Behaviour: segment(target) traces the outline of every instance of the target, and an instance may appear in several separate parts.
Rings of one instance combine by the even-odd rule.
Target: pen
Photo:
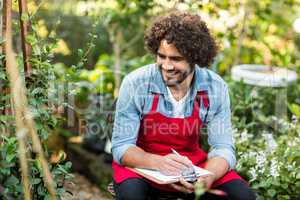
[[[178,156],[183,156],[181,155],[180,155],[177,151],[172,148],[171,149],[172,153],[173,153]],[[194,169],[193,167],[192,169]],[[191,165],[191,167],[192,167],[192,166]]]
[[[181,156],[177,151],[172,148],[171,149],[172,153],[177,154],[175,155]]]
[[[185,180],[189,182],[193,182],[197,180],[197,175],[193,166],[191,166],[187,168],[182,171],[181,174],[184,178]],[[177,151],[172,148],[171,149],[172,153],[173,153],[178,156],[181,156]]]

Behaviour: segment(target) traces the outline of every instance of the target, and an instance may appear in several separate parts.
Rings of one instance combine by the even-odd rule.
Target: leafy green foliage
[[[291,119],[292,115],[296,115],[297,111],[297,102],[299,97],[300,91],[299,84],[298,82],[288,86],[287,88],[269,88],[253,86],[248,85],[242,82],[236,82],[230,79],[231,78],[226,78],[230,91],[231,100],[232,116],[232,120],[235,125],[237,129],[242,130],[246,129],[256,135],[263,130],[268,131],[272,131],[273,133],[278,135],[283,133],[282,129],[278,128],[278,122],[273,118],[277,115],[276,110],[276,106],[286,106],[287,116],[282,116],[280,117],[285,118]],[[276,105],[276,99],[279,93],[281,93],[286,96],[285,102],[280,102],[280,105]],[[261,130],[258,133],[257,130]],[[287,106],[290,104],[289,108]]]
[[[22,195],[23,191],[20,175],[18,157],[17,139],[14,137],[1,136],[0,145],[0,167],[1,165],[0,174],[0,181],[1,185],[5,188],[3,196],[10,197],[14,199],[23,199]],[[37,159],[28,159],[28,166],[30,170],[29,178],[30,180],[30,186],[32,190],[33,199],[46,199],[50,197],[46,188],[43,182],[43,172],[41,168],[41,165]],[[54,165],[52,165],[50,169],[56,183],[57,196],[61,196],[65,192],[63,186],[64,182],[72,177],[69,173],[71,166],[71,162],[67,162]]]
[[[28,15],[28,19],[32,24],[32,31],[26,39],[31,44],[33,52],[32,56],[30,60],[33,68],[33,72],[31,76],[25,78],[23,69],[21,71],[22,77],[27,87],[27,94],[29,105],[34,115],[38,136],[43,144],[45,141],[58,125],[61,121],[57,116],[53,114],[53,110],[49,106],[48,89],[54,75],[53,68],[51,63],[52,51],[55,46],[51,43],[57,39],[51,38],[43,40],[37,36],[35,30],[37,22],[34,16]],[[5,115],[1,111],[0,116],[1,133],[0,144],[0,185],[4,187],[4,198],[23,199],[23,191],[21,177],[20,166],[18,158],[18,151],[17,140],[15,136],[15,120],[13,115]],[[28,141],[26,150],[28,157],[29,177],[32,194],[32,199],[51,199],[43,181],[43,172],[40,163],[31,150],[31,141]],[[64,192],[64,182],[72,176],[69,172],[71,168],[71,163],[62,161],[61,162],[49,165],[53,177],[56,184],[55,187],[59,198]],[[2,60],[5,57],[1,54],[0,76],[1,90],[7,89],[9,85]],[[0,97],[0,104],[1,110],[11,110],[10,93],[2,93]],[[20,54],[17,58],[20,70],[24,68]],[[43,145],[45,152],[47,158],[49,158],[51,152],[48,151],[47,146]]]
[[[239,174],[249,181],[251,187],[257,192],[260,200],[275,199],[295,199],[299,196],[300,174],[299,162],[300,150],[300,128],[299,118],[297,115],[299,105],[297,104],[300,93],[299,88],[299,84],[294,84],[285,89],[280,89],[256,87],[247,85],[242,82],[237,82],[227,79],[230,89],[232,113],[232,118],[238,163],[236,168]],[[276,95],[281,92],[285,92],[287,102],[283,102],[278,106],[290,105],[287,111],[287,116],[276,116]]]
[[[283,199],[296,199],[299,197],[300,175],[299,160],[300,162],[300,134],[299,129],[300,125],[298,119],[290,123],[285,122],[288,127],[289,125],[289,131],[284,135],[277,137],[276,140],[270,135],[265,134],[264,137],[260,137],[259,139],[253,140],[253,134],[248,133],[246,130],[241,133],[236,133],[236,144],[239,161],[237,167],[238,172],[250,180],[250,184],[254,190],[256,190],[260,197],[259,200],[268,199],[280,200]]]

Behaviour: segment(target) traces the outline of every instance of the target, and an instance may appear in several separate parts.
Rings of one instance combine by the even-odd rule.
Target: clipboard
[[[156,170],[139,168],[134,168],[126,167],[130,170],[144,177],[149,180],[158,184],[169,184],[178,182],[181,176],[181,175],[174,176],[172,175],[165,175],[160,172]],[[198,178],[199,177],[208,176],[214,173],[204,169],[197,166],[193,166],[195,169]]]

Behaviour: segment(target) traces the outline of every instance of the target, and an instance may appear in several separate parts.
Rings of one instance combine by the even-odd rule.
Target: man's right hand
[[[180,175],[182,171],[193,165],[192,161],[191,161],[185,156],[181,156],[173,154],[170,154],[163,156],[158,159],[157,167],[160,172],[166,175]]]

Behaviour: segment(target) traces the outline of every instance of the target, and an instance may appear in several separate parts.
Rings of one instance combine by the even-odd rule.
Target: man
[[[197,182],[202,182],[207,191],[214,191],[210,188],[222,190],[227,193],[226,198],[207,193],[205,198],[214,199],[253,200],[255,196],[246,183],[233,171],[236,161],[231,129],[230,108],[230,102],[226,83],[215,73],[207,69],[217,53],[217,46],[206,25],[199,16],[187,13],[174,13],[169,15],[158,18],[145,33],[145,44],[149,51],[156,56],[156,63],[142,67],[132,72],[125,77],[122,83],[117,104],[112,140],[112,149],[114,160],[112,165],[114,173],[114,187],[118,199],[146,199],[150,192],[157,191],[168,191],[178,195],[185,194],[185,198],[194,198],[194,184],[183,180],[176,184],[158,185],[127,169],[126,166],[158,170],[165,174],[176,175],[193,164],[204,168],[212,172],[210,176],[198,178]],[[208,154],[199,147],[200,129],[203,124],[207,125],[210,150]],[[180,155],[172,154],[170,149],[175,149]]]

